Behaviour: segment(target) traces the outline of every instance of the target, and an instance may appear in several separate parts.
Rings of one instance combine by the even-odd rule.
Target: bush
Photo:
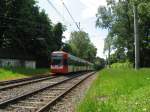
[[[133,68],[133,63],[129,62],[124,62],[126,63],[115,63],[111,65],[111,68]]]

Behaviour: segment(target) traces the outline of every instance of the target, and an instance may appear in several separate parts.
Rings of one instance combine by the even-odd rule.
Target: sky
[[[59,14],[56,12],[48,2],[47,0],[37,0],[38,2],[38,4],[41,10],[44,9],[53,23],[57,23],[60,22],[66,25],[67,26],[67,30],[66,30],[63,35],[67,38],[63,41],[65,41],[69,40],[70,36],[70,33],[73,31],[78,31],[77,27],[76,26],[67,12],[62,3],[62,1],[65,3],[71,14],[76,22],[79,23],[80,21],[80,27],[81,29],[89,34],[90,39],[97,49],[97,56],[104,58],[105,58],[105,55],[103,54],[104,42],[104,38],[106,38],[108,31],[103,29],[97,28],[95,26],[96,16],[97,10],[99,6],[105,6],[106,4],[106,0],[50,0],[51,2],[55,7],[59,13]]]

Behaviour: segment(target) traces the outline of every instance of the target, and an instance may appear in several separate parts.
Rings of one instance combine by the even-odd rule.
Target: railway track
[[[23,82],[19,83],[6,86],[6,85],[0,88],[0,105],[2,101],[3,102],[9,99],[16,99],[18,96],[30,93],[31,90],[34,91],[38,90],[42,88],[44,88],[48,86],[63,80],[66,79],[68,79],[68,76],[60,76],[56,77],[49,77],[42,79],[34,80],[27,82]]]
[[[30,91],[31,92],[24,93],[14,97],[8,97],[7,99],[0,101],[0,112],[42,112],[49,108],[52,105],[59,99],[67,93],[73,88],[75,87],[84,80],[93,74],[93,72],[89,72],[91,73],[80,73],[80,76],[79,73],[75,74],[71,76],[67,76],[62,78],[62,77],[52,79],[48,82],[43,82],[47,84],[48,85],[42,86],[40,86],[40,87]],[[40,85],[39,83],[38,87]],[[32,86],[33,87],[36,85]]]
[[[44,74],[31,77],[27,78],[24,78],[12,80],[4,81],[0,81],[0,86],[11,85],[11,84],[15,84],[27,81],[30,81],[42,78],[45,78],[53,75],[53,73],[47,73],[49,74]]]
[[[56,78],[56,76],[49,76],[51,75],[47,76],[35,78],[31,79],[33,78],[28,78],[30,79],[23,81],[25,80],[22,80],[18,82],[14,82],[10,83],[9,81],[9,84],[0,85],[0,91],[13,88],[20,86],[26,85],[29,84],[38,82],[51,79]]]

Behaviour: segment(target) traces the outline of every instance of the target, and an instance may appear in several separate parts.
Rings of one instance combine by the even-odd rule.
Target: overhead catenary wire
[[[45,24],[40,22],[30,21],[29,20],[25,20],[20,18],[16,18],[16,17],[4,16],[4,15],[0,15],[0,18],[6,19],[4,20],[17,21],[17,22],[21,22],[21,23],[27,23],[27,24],[36,24],[36,25],[40,25],[40,27],[43,27]],[[66,22],[68,24],[68,22],[65,19],[62,14],[57,9],[52,3],[50,0],[47,0],[49,4],[52,6],[53,9],[55,10],[60,17],[63,18],[63,20],[65,20],[64,22]],[[4,25],[4,26],[1,26],[1,29],[2,27],[8,27]],[[73,26],[69,23],[70,26]],[[4,22],[5,25],[5,22]],[[77,26],[79,26],[77,25]],[[74,22],[75,22],[75,21]],[[76,23],[77,24],[77,23]]]
[[[71,25],[72,27],[72,23],[69,23],[62,14],[60,13],[50,0],[47,0],[49,4],[56,12],[60,17],[60,18],[64,19],[63,20],[67,25],[68,27],[68,23],[70,28]]]
[[[80,28],[71,14],[65,3],[61,0],[63,5],[71,18],[74,23],[80,32]]]
[[[50,0],[47,0],[47,1],[49,4],[56,12],[60,17],[61,18],[65,21],[63,22],[66,22],[67,24],[67,22],[64,17],[57,9]]]
[[[63,20],[67,25],[65,26],[72,27],[73,32],[75,30],[72,25],[72,23],[71,23],[67,20],[65,18],[58,10],[50,0],[47,0],[49,4],[56,12]],[[63,4],[63,6],[64,6],[64,5]]]
[[[56,9],[58,8],[55,8],[55,7],[50,0],[47,0],[48,2],[51,6],[57,13],[59,16],[63,18],[62,14]]]

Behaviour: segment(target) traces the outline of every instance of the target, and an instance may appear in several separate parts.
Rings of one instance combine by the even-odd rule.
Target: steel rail
[[[0,85],[0,90],[3,90],[12,88],[25,85],[38,82],[46,80],[51,79],[58,77],[59,76],[47,76],[47,77],[36,79],[31,80],[31,78],[29,81],[25,81],[17,83],[15,83],[3,86],[1,87]]]
[[[75,74],[77,75],[71,77],[71,78],[66,79],[60,82],[58,82],[54,84],[43,87],[42,88],[31,91],[29,93],[25,93],[15,97],[9,99],[4,101],[0,102],[0,108],[4,108],[5,107],[9,104],[15,102],[19,100],[27,97],[31,95],[35,94],[44,90],[55,86],[63,83],[77,77],[81,76],[83,73],[79,75]]]
[[[58,100],[60,100],[73,89],[76,87],[85,80],[94,74],[96,73],[94,72],[91,73],[76,83],[65,91],[51,101],[49,102],[38,110],[35,112],[41,112],[45,111],[55,104]]]
[[[17,79],[13,80],[1,81],[0,82],[0,86],[8,85],[9,84],[20,83],[20,82],[32,80],[42,78],[47,77],[51,75],[55,75],[52,73],[48,74],[45,74],[41,75],[43,74],[36,76],[34,76],[26,78]]]

